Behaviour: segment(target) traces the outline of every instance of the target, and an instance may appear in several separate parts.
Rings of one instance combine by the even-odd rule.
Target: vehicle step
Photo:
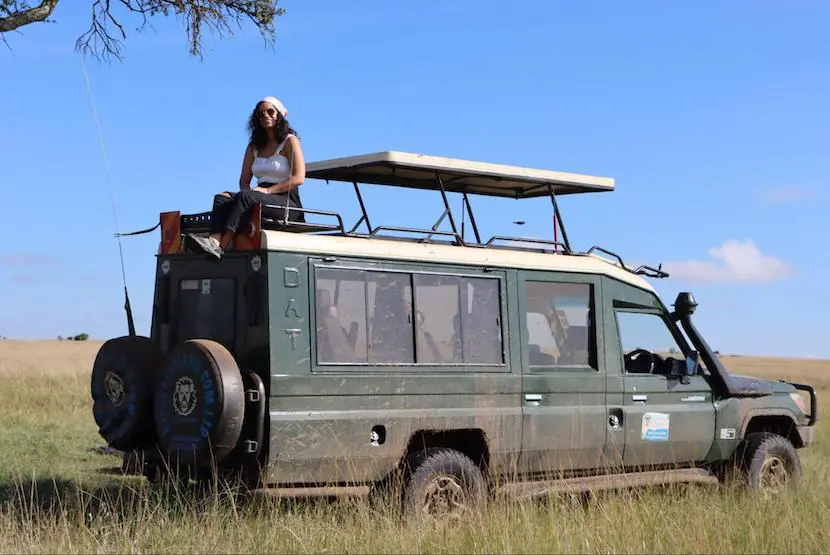
[[[678,469],[674,470],[650,471],[545,480],[509,483],[502,486],[497,490],[497,495],[525,498],[541,497],[551,493],[572,493],[654,485],[664,485],[674,483],[691,483],[718,484],[718,479],[710,471],[703,469]]]
[[[282,488],[274,487],[265,487],[253,490],[253,493],[284,498],[340,497],[344,496],[355,497],[362,497],[370,494],[370,486],[366,485],[362,486],[332,486],[310,487],[286,487]]]

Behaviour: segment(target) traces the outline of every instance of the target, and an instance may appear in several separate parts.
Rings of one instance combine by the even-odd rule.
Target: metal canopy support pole
[[[437,232],[440,226],[444,220],[447,216],[449,211],[449,207],[444,207],[445,209],[431,228],[432,232]],[[425,243],[431,240],[433,235],[434,234],[430,233],[424,239]],[[446,202],[445,205],[446,206]]]
[[[355,232],[360,225],[360,224],[365,222],[370,235],[373,232],[370,222],[366,208],[357,182],[355,180],[353,183],[354,188],[362,213],[362,217],[356,222],[354,226],[349,232],[350,234]]]
[[[464,243],[459,234],[458,231],[447,196],[443,181],[438,173],[436,171],[435,176],[440,188],[443,201],[444,202],[445,210],[435,227],[434,226],[433,231],[437,231],[437,226],[443,221],[444,217],[448,217],[449,219],[452,230],[458,240],[463,244]]]
[[[564,244],[568,253],[573,252],[571,247],[558,205],[554,189],[552,185],[548,185],[549,190],[554,212],[554,225],[558,224],[561,229]]]
[[[471,206],[468,196],[466,192],[464,192],[463,195],[464,204],[466,205],[467,214],[469,215],[471,225],[472,225],[476,240],[477,243],[480,244],[481,240],[479,232],[477,225]]]

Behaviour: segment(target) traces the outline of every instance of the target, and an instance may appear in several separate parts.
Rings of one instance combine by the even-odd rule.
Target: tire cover
[[[99,350],[93,364],[91,379],[91,392],[93,404],[93,415],[101,436],[107,441],[109,446],[119,450],[126,451],[146,447],[156,439],[151,421],[152,415],[153,389],[163,362],[163,356],[160,350],[149,338],[142,336],[123,336],[106,341]]]
[[[187,341],[176,346],[169,352],[155,392],[154,416],[159,446],[169,459],[179,464],[205,467],[221,462],[234,448],[241,434],[245,408],[244,387],[240,370],[231,353],[218,342],[198,339]]]

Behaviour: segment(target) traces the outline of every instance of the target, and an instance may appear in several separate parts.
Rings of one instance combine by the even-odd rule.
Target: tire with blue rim
[[[151,445],[155,438],[152,416],[153,390],[157,376],[163,364],[163,355],[160,350],[149,338],[142,336],[123,336],[106,341],[99,350],[94,361],[91,376],[91,392],[93,404],[93,415],[100,434],[112,448],[124,451],[143,448]]]
[[[175,346],[168,354],[156,387],[154,397],[154,415],[159,447],[171,463],[192,467],[211,467],[221,462],[235,448],[241,433],[245,409],[244,386],[240,370],[232,355],[223,345],[210,340],[192,339]]]

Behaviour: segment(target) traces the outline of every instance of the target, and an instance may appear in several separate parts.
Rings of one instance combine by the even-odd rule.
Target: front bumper
[[[810,412],[808,416],[808,421],[806,425],[797,425],[796,430],[801,440],[802,446],[806,447],[812,444],[815,438],[815,424],[818,419],[818,407],[817,396],[814,388],[810,385],[788,382],[780,380],[791,385],[798,390],[807,392],[810,398]]]
[[[816,429],[815,426],[805,425],[797,426],[796,430],[800,438],[803,447],[808,447],[814,442]]]
[[[810,398],[810,413],[808,416],[808,426],[814,426],[818,419],[818,408],[817,395],[814,388],[810,385],[802,384],[780,380],[784,383],[786,383],[798,390],[807,392]]]

